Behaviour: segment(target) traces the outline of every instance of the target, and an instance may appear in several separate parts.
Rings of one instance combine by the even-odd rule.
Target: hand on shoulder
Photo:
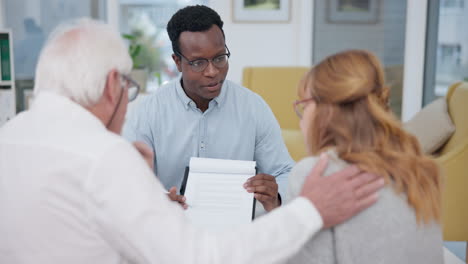
[[[377,201],[377,193],[385,184],[383,178],[376,175],[364,172],[360,170],[354,165],[348,167],[327,177],[322,177],[328,162],[328,155],[322,154],[319,161],[306,178],[302,189],[300,195],[310,200],[319,212],[322,218],[324,228],[328,228],[344,222],[361,211],[369,207]]]

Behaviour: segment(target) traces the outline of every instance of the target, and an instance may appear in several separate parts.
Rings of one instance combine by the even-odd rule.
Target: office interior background
[[[242,83],[243,68],[251,66],[312,66],[327,56],[343,50],[356,48],[369,50],[377,54],[384,64],[388,83],[391,87],[391,108],[404,121],[409,120],[423,107],[439,97],[444,97],[449,86],[458,81],[468,81],[468,0],[272,0],[249,1],[245,0],[105,0],[0,0],[0,29],[10,29],[12,38],[16,112],[21,112],[29,107],[34,83],[34,71],[39,53],[49,33],[61,22],[72,18],[85,16],[106,21],[124,33],[130,35],[129,44],[136,43],[142,47],[137,61],[138,67],[143,69],[143,83],[147,94],[153,92],[166,82],[178,76],[178,72],[171,58],[172,50],[165,28],[170,16],[181,7],[192,4],[202,4],[210,6],[219,13],[225,24],[226,43],[232,53],[228,78],[238,83]],[[281,16],[254,16],[240,13],[237,7],[239,3],[255,7],[276,9],[281,12]],[[446,242],[445,246],[460,259],[465,259],[465,244],[461,242]],[[292,83],[284,89],[296,89],[296,84]],[[5,110],[0,106],[0,113]]]

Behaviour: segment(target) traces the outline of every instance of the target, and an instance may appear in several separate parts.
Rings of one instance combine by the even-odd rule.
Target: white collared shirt
[[[308,200],[299,198],[287,205],[257,220],[253,224],[221,234],[211,234],[192,227],[187,221],[180,206],[168,200],[163,187],[134,148],[119,136],[107,131],[103,125],[94,115],[65,97],[43,92],[36,99],[31,109],[19,115],[0,129],[0,263],[45,263],[49,264],[98,263],[272,263],[281,262],[298,250],[303,244],[322,227],[321,216]]]

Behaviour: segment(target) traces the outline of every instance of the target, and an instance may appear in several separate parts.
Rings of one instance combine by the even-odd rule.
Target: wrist
[[[275,200],[267,204],[264,204],[264,207],[267,212],[269,212],[274,209],[280,206],[281,206],[281,199],[277,197]]]

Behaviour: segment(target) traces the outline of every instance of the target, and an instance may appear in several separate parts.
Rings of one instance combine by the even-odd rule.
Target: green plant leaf
[[[133,35],[129,34],[122,34],[122,37],[129,40],[134,40],[137,38]]]

